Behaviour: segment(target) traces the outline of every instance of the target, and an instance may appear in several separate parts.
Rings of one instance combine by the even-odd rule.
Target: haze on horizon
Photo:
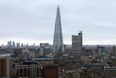
[[[0,44],[4,43],[5,45],[8,40],[19,42],[32,44],[35,43],[38,45],[41,42],[47,42],[52,44],[55,24],[56,13],[57,5],[60,5],[61,18],[62,24],[63,40],[65,44],[71,44],[71,39],[72,35],[74,35],[78,34],[78,31],[83,31],[84,44],[104,44],[102,45],[109,44],[116,44],[116,34],[115,36],[116,30],[115,32],[116,26],[116,9],[115,11],[116,5],[116,0],[67,0],[58,0],[33,0],[0,0]]]

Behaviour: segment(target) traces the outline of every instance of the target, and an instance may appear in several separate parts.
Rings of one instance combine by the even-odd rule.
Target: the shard
[[[55,25],[54,35],[53,44],[53,51],[57,53],[58,54],[62,52],[63,50],[63,45],[62,32],[61,20],[60,13],[60,9],[61,8],[57,7],[57,11]]]

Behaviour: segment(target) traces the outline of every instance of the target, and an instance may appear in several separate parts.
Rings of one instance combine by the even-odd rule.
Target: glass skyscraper
[[[63,50],[63,44],[62,31],[61,20],[60,13],[60,9],[61,8],[57,7],[57,11],[55,25],[54,35],[53,44],[53,52],[58,53],[58,54],[62,52]]]

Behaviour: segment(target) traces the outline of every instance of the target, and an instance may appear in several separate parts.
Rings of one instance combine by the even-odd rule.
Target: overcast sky
[[[116,0],[0,0],[0,44],[5,43],[10,40],[18,42],[29,43],[29,44],[36,43],[37,45],[41,42],[47,42],[52,44],[53,40],[54,26],[55,22],[57,5],[60,5],[61,16],[62,24],[63,40],[65,44],[71,44],[71,36],[74,35],[78,34],[78,31],[83,31],[84,44],[116,44]]]

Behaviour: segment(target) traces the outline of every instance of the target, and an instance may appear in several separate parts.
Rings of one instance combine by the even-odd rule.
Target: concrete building
[[[82,51],[82,43],[83,45],[82,40],[82,32],[79,32],[78,35],[72,35],[72,54],[76,55],[80,55],[80,54]]]
[[[50,43],[40,43],[40,56],[44,56],[49,54],[51,50],[51,48],[49,44]]]

